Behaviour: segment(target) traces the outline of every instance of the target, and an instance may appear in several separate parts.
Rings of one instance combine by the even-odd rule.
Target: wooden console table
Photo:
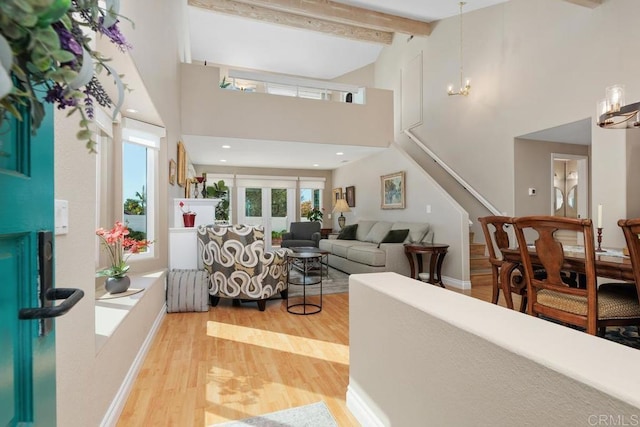
[[[429,269],[429,277],[427,282],[433,284],[438,284],[444,288],[442,281],[441,270],[442,264],[447,253],[449,245],[434,243],[408,243],[404,245],[405,254],[409,261],[411,269],[411,277],[415,279],[419,279],[420,274],[423,273],[423,255],[430,254]],[[418,271],[416,272],[414,257],[417,259]]]

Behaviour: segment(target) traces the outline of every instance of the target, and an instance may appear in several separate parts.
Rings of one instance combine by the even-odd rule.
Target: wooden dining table
[[[604,252],[596,252],[595,261],[596,273],[597,277],[603,277],[625,281],[634,282],[633,270],[629,257],[623,255],[620,249],[605,249]],[[503,257],[503,263],[500,270],[500,284],[508,307],[513,310],[513,303],[511,295],[511,286],[519,290],[527,286],[523,279],[524,269],[522,265],[520,252],[518,248],[501,249]],[[580,274],[584,274],[584,248],[577,246],[565,246],[563,270]],[[533,266],[541,264],[532,246],[530,253]],[[517,270],[520,275],[514,275]]]

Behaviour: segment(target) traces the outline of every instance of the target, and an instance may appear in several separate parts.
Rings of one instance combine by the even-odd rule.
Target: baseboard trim
[[[135,380],[140,370],[152,343],[166,314],[167,307],[165,302],[161,308],[146,338],[131,365],[120,387],[106,413],[100,425],[102,427],[110,427],[115,426],[123,410]]]
[[[355,388],[348,384],[346,396],[346,405],[349,410],[362,426],[375,427],[385,427],[384,423],[379,419],[369,407],[364,400],[359,394],[356,388]]]
[[[471,288],[471,281],[465,281],[446,276],[443,276],[442,279],[444,284],[448,287],[452,287],[463,290],[470,290]]]

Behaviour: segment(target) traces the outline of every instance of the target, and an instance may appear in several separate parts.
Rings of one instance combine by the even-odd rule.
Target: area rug
[[[634,326],[628,326],[626,327],[607,327],[607,330],[605,336],[606,339],[637,349],[640,349],[640,336],[638,332],[638,327]]]
[[[217,427],[221,426],[228,427],[256,426],[263,427],[336,427],[338,426],[331,413],[325,403],[321,401],[316,403],[279,411],[268,414],[236,421],[227,422],[215,425],[210,427]]]
[[[322,289],[322,295],[348,292],[348,285],[349,275],[333,268],[329,266],[328,271],[323,272]],[[301,296],[303,293],[303,286],[295,285],[289,285],[289,296]],[[319,284],[317,285],[307,285],[305,291],[307,295],[318,295],[320,288]],[[301,279],[301,273],[295,270],[291,270],[292,279]]]

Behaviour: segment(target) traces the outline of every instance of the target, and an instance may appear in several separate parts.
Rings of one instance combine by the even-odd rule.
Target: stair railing
[[[476,190],[450,167],[445,163],[430,149],[409,130],[405,129],[403,132],[413,141],[429,156],[451,176],[465,189],[472,195],[486,208],[494,215],[502,215],[504,214],[500,211]]]

